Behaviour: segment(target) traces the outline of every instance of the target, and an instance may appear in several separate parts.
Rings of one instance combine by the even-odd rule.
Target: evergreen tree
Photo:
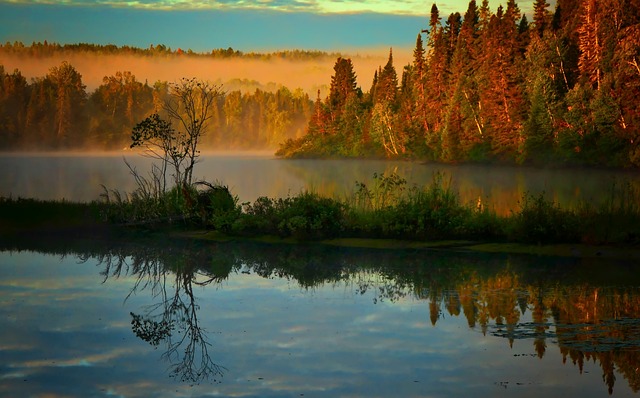
[[[534,29],[535,33],[541,38],[543,37],[545,31],[548,27],[551,21],[551,16],[547,8],[551,5],[545,0],[535,0],[533,13]]]
[[[492,14],[490,9],[488,0],[483,0],[481,5],[478,10],[478,31],[485,31],[488,27]]]
[[[461,23],[459,14],[453,14],[449,17],[446,28],[442,27],[437,9],[434,3],[431,15],[428,45],[430,50],[426,57],[426,80],[425,85],[426,107],[426,119],[422,122],[425,127],[425,142],[431,153],[430,158],[439,159],[441,146],[441,131],[444,124],[444,117],[446,109],[450,72],[451,55],[453,50],[450,46],[451,40],[457,41]],[[448,36],[455,36],[453,39]]]
[[[372,141],[381,147],[387,156],[397,156],[405,152],[405,132],[401,131],[397,117],[398,103],[398,82],[397,73],[393,64],[393,56],[392,49],[390,49],[388,60],[384,67],[379,71],[373,99],[373,105],[370,122],[370,133]]]
[[[415,107],[418,111],[418,113],[422,119],[426,119],[426,107],[425,109],[426,101],[425,91],[426,75],[426,67],[425,52],[421,34],[418,34],[416,41],[416,45],[413,54],[412,80],[413,90],[415,94],[415,101],[416,99]]]
[[[478,66],[479,49],[478,45],[479,31],[479,17],[477,3],[473,0],[470,2],[460,29],[453,55],[450,70],[450,90],[447,96],[447,113],[441,143],[441,148],[444,160],[451,161],[457,161],[464,160],[465,155],[474,147],[481,143],[484,139],[483,124],[479,114],[479,100],[476,79],[476,73]]]
[[[384,102],[394,108],[398,91],[398,82],[397,73],[393,64],[393,56],[392,49],[390,49],[388,60],[387,62],[378,75],[376,87],[375,88],[374,103]]]
[[[329,106],[335,119],[339,116],[343,109],[349,96],[356,91],[357,84],[356,77],[351,59],[346,59],[339,57],[334,66],[334,74],[331,78],[331,83],[329,95]]]

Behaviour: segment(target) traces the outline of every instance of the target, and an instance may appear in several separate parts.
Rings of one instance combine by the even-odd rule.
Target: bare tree
[[[211,83],[193,78],[189,79],[183,78],[179,82],[171,84],[169,88],[169,95],[162,107],[162,113],[166,115],[166,119],[156,113],[150,116],[135,126],[131,134],[132,141],[131,148],[140,147],[145,149],[145,155],[162,161],[161,169],[165,183],[167,168],[172,167],[174,172],[173,176],[176,186],[186,186],[191,185],[194,165],[197,163],[200,153],[198,145],[202,137],[207,131],[208,123],[211,119],[214,102],[223,93],[219,86]],[[167,187],[163,184],[163,190]]]

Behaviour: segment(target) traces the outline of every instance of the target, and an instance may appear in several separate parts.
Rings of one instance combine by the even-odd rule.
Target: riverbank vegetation
[[[318,96],[305,136],[284,142],[277,153],[284,157],[371,157],[408,158],[447,162],[486,162],[540,164],[573,164],[624,167],[640,166],[640,66],[640,9],[637,2],[622,0],[595,1],[557,0],[554,12],[545,0],[535,0],[532,23],[522,13],[514,0],[509,0],[492,12],[487,1],[478,2],[471,0],[465,14],[453,13],[444,21],[437,6],[433,5],[428,26],[416,38],[413,62],[403,67],[401,75],[396,72],[391,51],[387,63],[374,74],[369,90],[359,87],[351,59],[337,58],[328,96],[323,100]]]
[[[590,245],[614,244],[635,246],[640,244],[640,193],[630,185],[613,185],[608,201],[599,206],[584,204],[565,209],[541,195],[523,197],[519,206],[507,215],[499,215],[487,204],[463,203],[440,174],[434,175],[432,182],[424,187],[410,186],[399,175],[377,175],[370,181],[357,183],[352,194],[339,198],[324,197],[312,192],[302,192],[297,195],[284,198],[261,197],[252,202],[241,203],[225,186],[200,182],[165,191],[149,190],[146,184],[130,194],[106,189],[101,199],[88,204],[4,198],[0,201],[0,213],[5,234],[17,229],[36,229],[40,226],[58,226],[89,225],[160,230],[164,228],[215,231],[226,237],[255,238],[270,236],[297,241],[313,241],[342,238],[367,238],[430,242],[452,240],[480,242],[513,242],[538,245],[543,244],[578,243]]]
[[[375,176],[370,182],[358,182],[353,193],[343,198],[324,197],[309,191],[285,198],[259,198],[253,202],[240,203],[223,185],[208,185],[204,189],[172,190],[156,201],[136,194],[124,197],[106,193],[104,200],[107,204],[105,216],[110,222],[127,223],[136,220],[143,223],[147,220],[161,220],[193,227],[214,229],[228,235],[250,237],[269,235],[300,240],[318,240],[344,237],[411,240],[421,241],[458,240],[513,242],[538,244],[569,243],[603,244],[607,243],[640,244],[640,193],[630,185],[613,186],[607,201],[601,207],[584,204],[571,208],[562,208],[542,195],[537,196],[527,195],[522,198],[520,206],[507,215],[499,216],[489,205],[474,203],[463,203],[440,174],[434,175],[432,182],[424,187],[410,186],[396,174]]]

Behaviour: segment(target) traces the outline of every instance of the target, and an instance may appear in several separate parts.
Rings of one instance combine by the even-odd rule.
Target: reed
[[[141,225],[151,228],[169,225],[213,229],[229,235],[244,236],[270,235],[301,240],[314,240],[345,237],[418,240],[464,240],[500,242],[505,241],[534,244],[569,243],[636,245],[640,243],[640,190],[630,184],[613,184],[606,201],[597,206],[586,203],[570,208],[564,208],[540,195],[524,195],[518,208],[503,216],[484,206],[461,202],[451,183],[440,174],[434,174],[431,182],[424,187],[408,186],[405,180],[394,174],[376,174],[369,183],[357,183],[355,192],[343,198],[328,198],[309,191],[285,198],[262,197],[251,203],[238,204],[238,198],[232,195],[226,186],[201,182],[185,187],[174,187],[163,193],[152,179],[139,179],[139,189],[127,195],[105,187],[100,200],[87,204],[58,201],[0,198],[0,230],[22,229],[42,225],[57,227],[71,226],[89,222],[103,222],[122,225]]]

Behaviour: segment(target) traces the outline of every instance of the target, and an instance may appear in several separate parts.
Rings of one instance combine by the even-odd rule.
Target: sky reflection
[[[556,343],[548,338],[546,354],[539,359],[532,339],[515,339],[511,348],[508,339],[491,335],[499,326],[492,324],[486,336],[479,325],[470,329],[464,315],[451,315],[444,309],[433,327],[429,300],[409,295],[388,300],[379,290],[390,277],[377,274],[353,274],[351,279],[302,288],[293,278],[264,278],[248,265],[232,273],[223,282],[200,286],[193,282],[193,296],[201,328],[206,332],[212,361],[226,369],[218,384],[206,379],[186,384],[170,377],[170,363],[163,359],[164,341],[155,346],[140,339],[132,332],[130,313],[141,314],[162,313],[163,307],[154,307],[165,294],[171,300],[176,276],[167,275],[164,294],[155,286],[137,290],[125,301],[137,280],[131,275],[105,278],[100,275],[104,265],[92,258],[83,263],[73,256],[62,257],[28,252],[0,252],[0,352],[3,359],[0,369],[0,396],[73,396],[172,397],[239,396],[243,397],[318,396],[422,396],[439,397],[462,396],[571,396],[598,397],[607,393],[599,363],[587,360],[581,374],[570,359],[564,365]],[[630,396],[634,393],[619,373],[614,396]],[[377,282],[361,294],[357,281],[372,280]],[[520,323],[532,322],[531,309],[519,318]]]

